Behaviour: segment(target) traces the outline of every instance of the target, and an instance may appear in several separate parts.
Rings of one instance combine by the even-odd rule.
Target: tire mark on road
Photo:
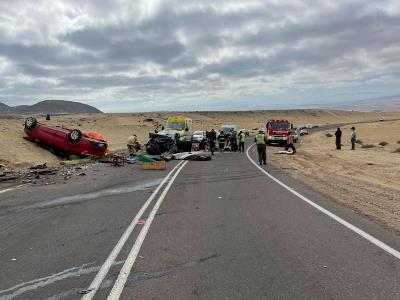
[[[182,263],[177,265],[169,266],[163,268],[152,272],[135,272],[130,275],[127,280],[128,283],[127,286],[145,281],[159,278],[167,276],[184,270],[190,268],[192,268],[202,263],[212,259],[219,258],[222,254],[212,254],[212,255],[205,257]],[[82,289],[76,288],[51,296],[45,300],[61,300],[73,295],[77,295]],[[98,290],[102,290],[110,288],[117,276],[115,275],[105,280],[104,280]]]
[[[65,205],[69,205],[79,203],[104,197],[125,194],[148,189],[158,185],[162,180],[162,178],[156,178],[158,179],[147,180],[141,181],[129,186],[123,186],[112,188],[105,189],[94,192],[86,193],[52,199],[29,205],[22,205],[15,207],[8,208],[1,207],[2,209],[1,215],[7,214],[11,212],[20,211],[25,211],[25,210],[38,208],[40,209],[51,208],[60,206]]]
[[[9,300],[21,295],[27,292],[31,291],[48,286],[52,284],[69,278],[78,277],[82,275],[93,273],[99,270],[101,266],[93,266],[94,263],[88,263],[77,267],[73,267],[51,275],[44,277],[32,280],[27,282],[21,283],[5,290],[0,291],[0,300]],[[113,266],[121,265],[125,261],[118,261],[113,264]]]

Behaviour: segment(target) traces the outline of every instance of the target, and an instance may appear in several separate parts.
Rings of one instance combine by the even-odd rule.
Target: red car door
[[[68,133],[64,131],[60,130],[54,130],[54,147],[61,150],[68,151],[69,151],[69,145],[67,137]]]
[[[36,129],[35,128],[36,135],[36,139],[37,141],[48,145],[49,146],[53,147],[54,145],[54,129],[44,126],[38,125]]]

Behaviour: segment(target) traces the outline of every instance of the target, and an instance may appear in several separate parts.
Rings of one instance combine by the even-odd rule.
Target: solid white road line
[[[180,172],[188,161],[185,162],[178,170],[174,175],[160,196],[158,200],[154,206],[142,229],[139,234],[137,239],[130,252],[125,262],[115,283],[107,299],[110,300],[114,300],[119,299],[124,287],[131,270],[146,236],[157,212],[174,181]]]
[[[328,216],[349,229],[354,232],[361,236],[367,240],[398,259],[400,259],[400,252],[362,230],[341,218],[302,195],[279,180],[270,174],[262,168],[250,157],[249,152],[250,148],[255,145],[253,143],[247,150],[246,154],[251,163],[254,165],[262,172],[271,179],[290,192],[299,198]]]
[[[0,194],[8,192],[16,189],[25,185],[19,185],[17,186],[12,188],[8,188],[3,190],[0,190]]]
[[[82,300],[89,300],[93,298],[96,292],[112,266],[121,250],[131,234],[139,220],[142,216],[145,211],[150,204],[163,186],[175,171],[177,169],[185,163],[182,161],[172,169],[158,186],[147,200],[143,205],[133,220],[127,228],[114,248],[109,255],[90,285],[88,289],[90,292],[82,297]]]
[[[14,188],[6,188],[8,189],[0,190],[0,194],[5,193],[9,191],[16,189]]]

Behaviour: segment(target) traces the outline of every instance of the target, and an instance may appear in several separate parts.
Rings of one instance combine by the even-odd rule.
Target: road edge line
[[[250,148],[256,144],[252,144],[247,148],[246,154],[251,163],[257,167],[261,171],[271,179],[290,192],[308,204],[336,221],[352,231],[356,233],[373,244],[390,254],[400,260],[400,252],[359,228],[343,219],[314,202],[288,186],[284,183],[276,178],[265,170],[259,166],[257,164],[250,156],[249,153]]]
[[[0,194],[2,194],[10,191],[15,190],[21,187],[25,186],[25,184],[22,184],[14,187],[8,188],[1,190],[0,189]]]
[[[163,191],[146,220],[145,224],[141,230],[121,270],[107,299],[108,300],[114,300],[119,299],[124,288],[129,275],[143,243],[158,210],[176,178],[184,167],[189,161],[185,161],[175,173],[164,190]]]
[[[84,300],[90,300],[93,298],[107,274],[112,266],[123,247],[133,231],[137,223],[147,208],[151,203],[160,190],[171,176],[174,172],[177,169],[185,162],[181,161],[170,171],[146,201],[122,235],[121,237],[110,253],[93,280],[87,290],[91,292],[84,295],[81,299]]]

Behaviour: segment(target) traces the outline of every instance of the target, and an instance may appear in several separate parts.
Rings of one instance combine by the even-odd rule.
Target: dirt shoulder
[[[334,134],[334,130],[320,132],[304,138],[296,145],[298,149],[296,155],[274,155],[278,148],[270,147],[269,156],[271,163],[289,175],[317,191],[330,197],[335,201],[352,209],[368,217],[387,228],[400,234],[400,153],[395,151],[400,148],[400,121],[364,124],[357,125],[358,138],[369,148],[363,148],[359,143],[355,151],[350,150],[350,126],[343,127],[342,150],[335,150],[335,138],[329,135]],[[386,146],[379,146],[380,142],[388,142]]]

